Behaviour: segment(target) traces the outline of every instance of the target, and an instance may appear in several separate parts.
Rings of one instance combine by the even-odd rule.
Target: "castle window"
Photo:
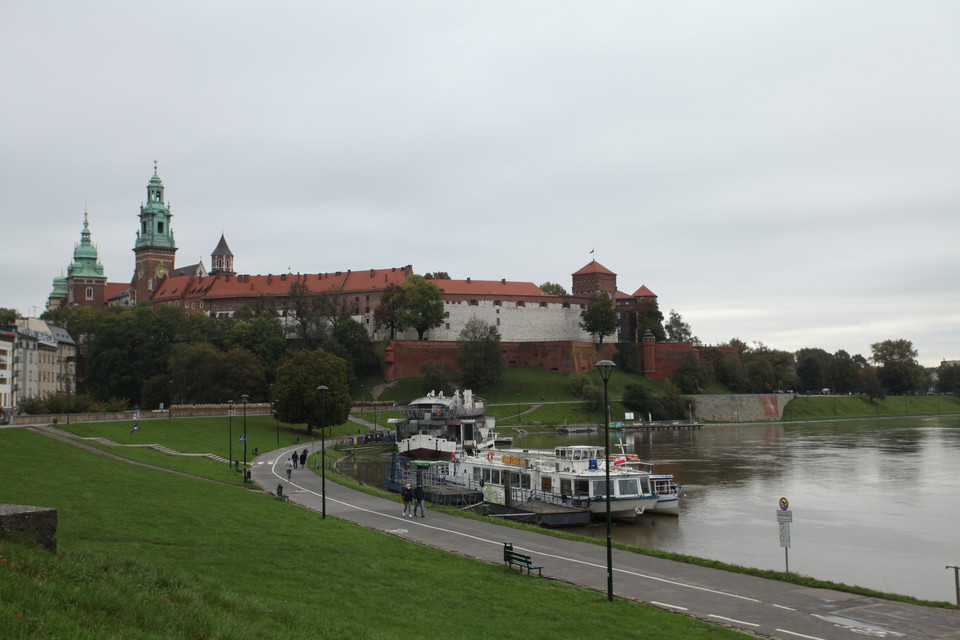
[[[164,232],[164,224],[162,221],[158,221],[157,226],[157,230],[159,234],[163,234]]]
[[[87,287],[86,290],[86,299],[89,300],[93,300],[94,298],[93,292],[93,288],[91,287]]]

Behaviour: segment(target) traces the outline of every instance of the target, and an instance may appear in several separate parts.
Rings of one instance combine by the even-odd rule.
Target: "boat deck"
[[[533,501],[510,507],[494,504],[487,504],[490,514],[512,520],[537,524],[550,527],[577,526],[589,524],[592,513],[588,510],[545,502]]]
[[[441,485],[428,485],[424,487],[425,499],[429,502],[434,504],[449,505],[467,505],[479,503],[483,501],[483,496],[480,490],[466,488],[453,485],[439,484]]]

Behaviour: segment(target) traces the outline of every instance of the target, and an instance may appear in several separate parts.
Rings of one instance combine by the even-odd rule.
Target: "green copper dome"
[[[140,227],[135,244],[135,249],[148,247],[155,248],[176,249],[171,224],[172,215],[164,199],[164,188],[162,182],[157,174],[155,164],[155,171],[147,186],[147,203],[141,206],[140,215]]]
[[[74,261],[68,266],[67,273],[68,277],[92,277],[101,278],[105,277],[103,265],[99,262],[97,249],[91,242],[91,234],[89,230],[88,215],[85,210],[83,228],[81,235],[81,242],[74,247]]]

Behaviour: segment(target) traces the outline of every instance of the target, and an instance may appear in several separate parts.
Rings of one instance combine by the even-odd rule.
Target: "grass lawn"
[[[435,638],[580,638],[584,637],[735,638],[743,635],[622,599],[609,604],[603,594],[531,577],[367,530],[284,503],[268,495],[158,471],[99,456],[22,429],[0,429],[0,502],[57,507],[59,552],[55,556],[29,546],[0,541],[0,638]]]

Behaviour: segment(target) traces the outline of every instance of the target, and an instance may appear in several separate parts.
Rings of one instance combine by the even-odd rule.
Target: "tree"
[[[227,349],[243,348],[259,358],[266,372],[272,372],[287,348],[280,324],[271,315],[261,315],[244,322],[239,322],[231,328],[225,339],[225,345]]]
[[[545,293],[551,295],[568,295],[568,294],[564,287],[558,283],[557,283],[547,281],[538,286]]]
[[[220,382],[222,374],[222,355],[211,345],[207,343],[183,344],[175,345],[171,353],[169,365],[175,398],[182,403],[194,403],[207,404],[221,401]]]
[[[708,367],[697,357],[691,352],[669,378],[684,393],[692,394],[699,393],[708,386],[710,379],[710,373]]]
[[[270,396],[275,408],[275,414],[279,420],[293,424],[306,423],[309,432],[314,426],[342,424],[347,421],[352,403],[346,378],[346,365],[342,359],[321,349],[311,351],[301,350],[295,352],[277,367],[274,384],[270,386]],[[320,386],[325,386],[329,389],[323,395],[316,389]]]
[[[381,293],[380,302],[374,311],[374,320],[376,328],[387,327],[390,331],[390,340],[396,338],[396,332],[400,329],[397,317],[397,313],[404,305],[404,292],[401,286],[393,283],[384,287]]]
[[[347,367],[347,381],[350,386],[360,378],[376,369],[379,363],[368,334],[361,324],[354,320],[348,314],[343,314],[333,327],[329,337],[321,344],[325,350],[344,359]]]
[[[223,355],[220,382],[220,401],[231,400],[238,401],[243,394],[248,394],[255,402],[268,398],[266,376],[261,361],[253,354],[243,348],[234,348]]]
[[[822,349],[810,348],[804,348],[796,352],[798,388],[802,391],[813,391],[817,392],[824,388],[826,381],[825,373],[834,357]]]
[[[894,340],[887,340],[871,344],[872,360],[875,364],[882,366],[892,362],[907,362],[916,363],[915,357],[919,354],[914,348],[911,341],[904,339],[898,339]]]
[[[652,415],[654,411],[658,409],[655,398],[651,391],[646,387],[642,385],[634,383],[629,383],[624,386],[621,402],[626,410],[637,413],[643,416],[648,416]]]
[[[598,342],[602,344],[604,336],[614,333],[617,328],[617,317],[611,298],[605,293],[601,293],[593,298],[581,313],[581,319],[579,326],[586,331],[598,337]]]
[[[636,333],[635,340],[640,341],[647,330],[651,331],[657,341],[662,342],[666,340],[666,335],[663,325],[664,318],[662,313],[659,309],[656,297],[643,297],[636,300]]]
[[[691,342],[695,344],[700,343],[699,339],[693,335],[690,325],[685,322],[680,314],[671,309],[668,320],[664,327],[667,339],[672,342]]]
[[[457,339],[458,351],[456,358],[457,365],[463,372],[465,386],[475,389],[482,389],[498,382],[502,375],[505,364],[500,344],[501,335],[495,326],[478,318],[473,318],[465,324]]]
[[[395,316],[398,329],[413,328],[418,332],[418,340],[423,340],[425,332],[442,324],[444,316],[444,304],[438,287],[421,276],[413,275],[402,284],[403,296],[403,306],[396,311]]]
[[[937,378],[936,390],[941,393],[947,393],[955,395],[960,395],[960,365],[956,364],[948,364],[943,362],[937,371]]]
[[[872,372],[861,374],[860,385],[860,392],[868,396],[871,402],[875,399],[884,399],[886,395],[884,387],[876,374]]]
[[[825,385],[836,393],[843,394],[856,392],[859,388],[860,379],[859,372],[860,366],[845,350],[838,350],[826,365],[823,372]]]
[[[446,383],[443,376],[443,367],[437,361],[428,361],[419,366],[419,370],[423,377],[421,385],[421,391],[425,396],[432,391],[444,390]]]
[[[0,327],[4,327],[15,326],[17,320],[20,316],[18,311],[14,309],[0,307]]]
[[[439,271],[432,273],[426,273],[423,277],[428,280],[449,280],[450,278],[449,274],[444,271]]]
[[[918,391],[923,391],[929,383],[929,377],[925,370],[916,360],[917,352],[914,348],[911,341],[904,339],[895,339],[871,344],[872,356],[872,361],[879,366],[877,370],[877,376],[886,391],[893,394],[906,394]]]
[[[637,373],[637,367],[639,360],[636,344],[631,342],[619,342],[616,346],[617,351],[613,354],[612,359],[617,366],[619,370],[633,373]]]

